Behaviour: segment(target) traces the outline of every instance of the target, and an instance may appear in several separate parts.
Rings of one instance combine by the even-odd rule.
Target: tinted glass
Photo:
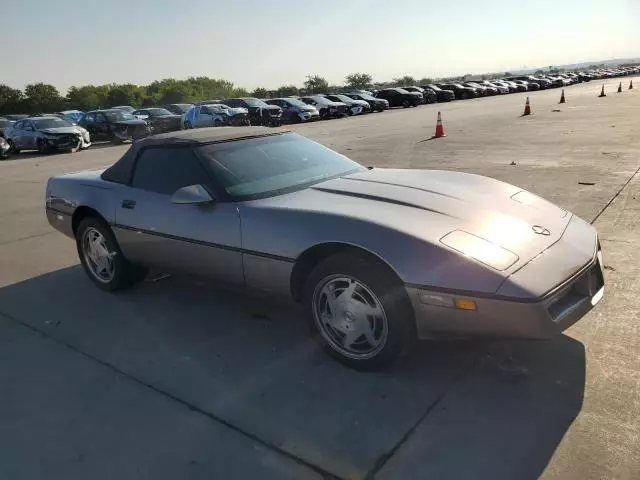
[[[207,185],[209,180],[203,168],[191,150],[187,148],[148,148],[143,151],[137,160],[132,183],[132,187],[167,195],[171,195],[183,187],[198,184]]]
[[[282,100],[283,106],[291,105],[299,107],[306,107],[305,103],[298,99],[290,98],[292,99],[288,99]]]
[[[111,111],[107,111],[103,112],[106,117],[111,121],[136,120],[136,118],[131,114],[121,110],[113,110]]]
[[[359,171],[365,169],[361,165],[317,143],[294,134],[287,134],[202,146],[199,150],[209,168],[228,193],[235,197],[252,198],[301,189],[331,178]]]
[[[95,114],[93,113],[87,113],[84,117],[84,119],[82,119],[86,122],[95,122]]]
[[[248,105],[252,107],[264,107],[268,105],[263,101],[256,98],[247,98],[242,100]]]
[[[152,108],[147,110],[148,114],[152,116],[172,115],[172,113],[166,109],[162,108]]]

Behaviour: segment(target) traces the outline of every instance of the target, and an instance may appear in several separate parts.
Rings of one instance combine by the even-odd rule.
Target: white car
[[[68,121],[55,116],[31,117],[18,121],[5,131],[5,137],[13,152],[18,153],[22,150],[37,150],[43,153],[49,153],[54,150],[67,150],[74,151],[88,148],[91,144],[90,135],[87,130]]]
[[[203,104],[195,105],[189,108],[183,117],[183,125],[185,129],[224,126],[232,125],[235,126],[242,126],[249,125],[248,110],[245,108],[232,108],[224,104],[218,103]]]

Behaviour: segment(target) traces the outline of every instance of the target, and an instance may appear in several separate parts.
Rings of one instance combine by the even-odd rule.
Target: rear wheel
[[[306,282],[304,301],[319,343],[330,356],[349,367],[361,370],[377,370],[388,366],[409,350],[415,338],[415,326],[412,308],[403,285],[385,265],[363,254],[346,252],[333,255],[317,265]]]
[[[79,258],[85,271],[91,280],[101,289],[107,291],[113,291],[126,288],[144,279],[147,273],[146,269],[132,264],[125,259],[110,228],[102,221],[94,217],[88,217],[82,220],[76,231],[76,241]]]

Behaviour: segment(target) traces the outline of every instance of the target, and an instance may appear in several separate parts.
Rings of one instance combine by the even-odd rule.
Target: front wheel
[[[38,139],[37,142],[37,150],[42,154],[46,154],[50,153],[50,148],[46,141],[42,140],[43,139]]]
[[[402,101],[402,107],[405,108],[406,108],[410,107],[411,103],[408,99],[406,99]]]
[[[113,291],[123,289],[131,286],[137,282],[143,280],[148,270],[132,264],[125,259],[110,228],[102,221],[93,217],[86,217],[80,224],[76,232],[76,241],[78,254],[83,267],[90,279],[101,289],[107,291]]]
[[[9,139],[7,142],[8,143],[10,147],[10,151],[13,153],[18,154],[20,153],[20,149],[16,147],[16,146],[13,140]]]
[[[412,308],[403,285],[385,266],[375,259],[359,253],[339,253],[324,260],[313,270],[306,284],[304,301],[319,343],[328,354],[343,364],[358,370],[377,370],[388,366],[409,350],[415,336],[415,326]]]

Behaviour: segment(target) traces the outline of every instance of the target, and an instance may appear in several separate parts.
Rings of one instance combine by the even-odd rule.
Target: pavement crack
[[[409,439],[418,427],[445,398],[465,377],[478,367],[480,358],[486,353],[486,348],[480,347],[475,355],[473,355],[469,365],[461,369],[452,379],[448,387],[439,395],[432,402],[414,424],[389,451],[381,455],[376,461],[372,468],[363,478],[363,480],[373,480],[374,477],[395,454]]]
[[[58,232],[52,231],[47,231],[49,232],[45,232],[37,234],[33,234],[25,237],[21,237],[16,239],[9,240],[5,242],[0,242],[0,246],[4,246],[21,241],[30,239],[35,238],[43,237]]]
[[[236,426],[224,419],[170,393],[140,379],[106,361],[85,352],[65,341],[55,337],[7,313],[0,311],[0,316],[20,325],[48,340],[100,365],[133,382],[177,403],[191,411],[223,425],[235,432],[273,451],[294,462],[311,470],[319,475],[325,480],[345,480],[337,476],[282,449],[276,445],[262,439],[250,432]]]
[[[629,184],[640,172],[640,166],[636,170],[627,180],[600,211],[596,215],[589,223],[594,224],[598,219],[612,204],[615,200]]]

